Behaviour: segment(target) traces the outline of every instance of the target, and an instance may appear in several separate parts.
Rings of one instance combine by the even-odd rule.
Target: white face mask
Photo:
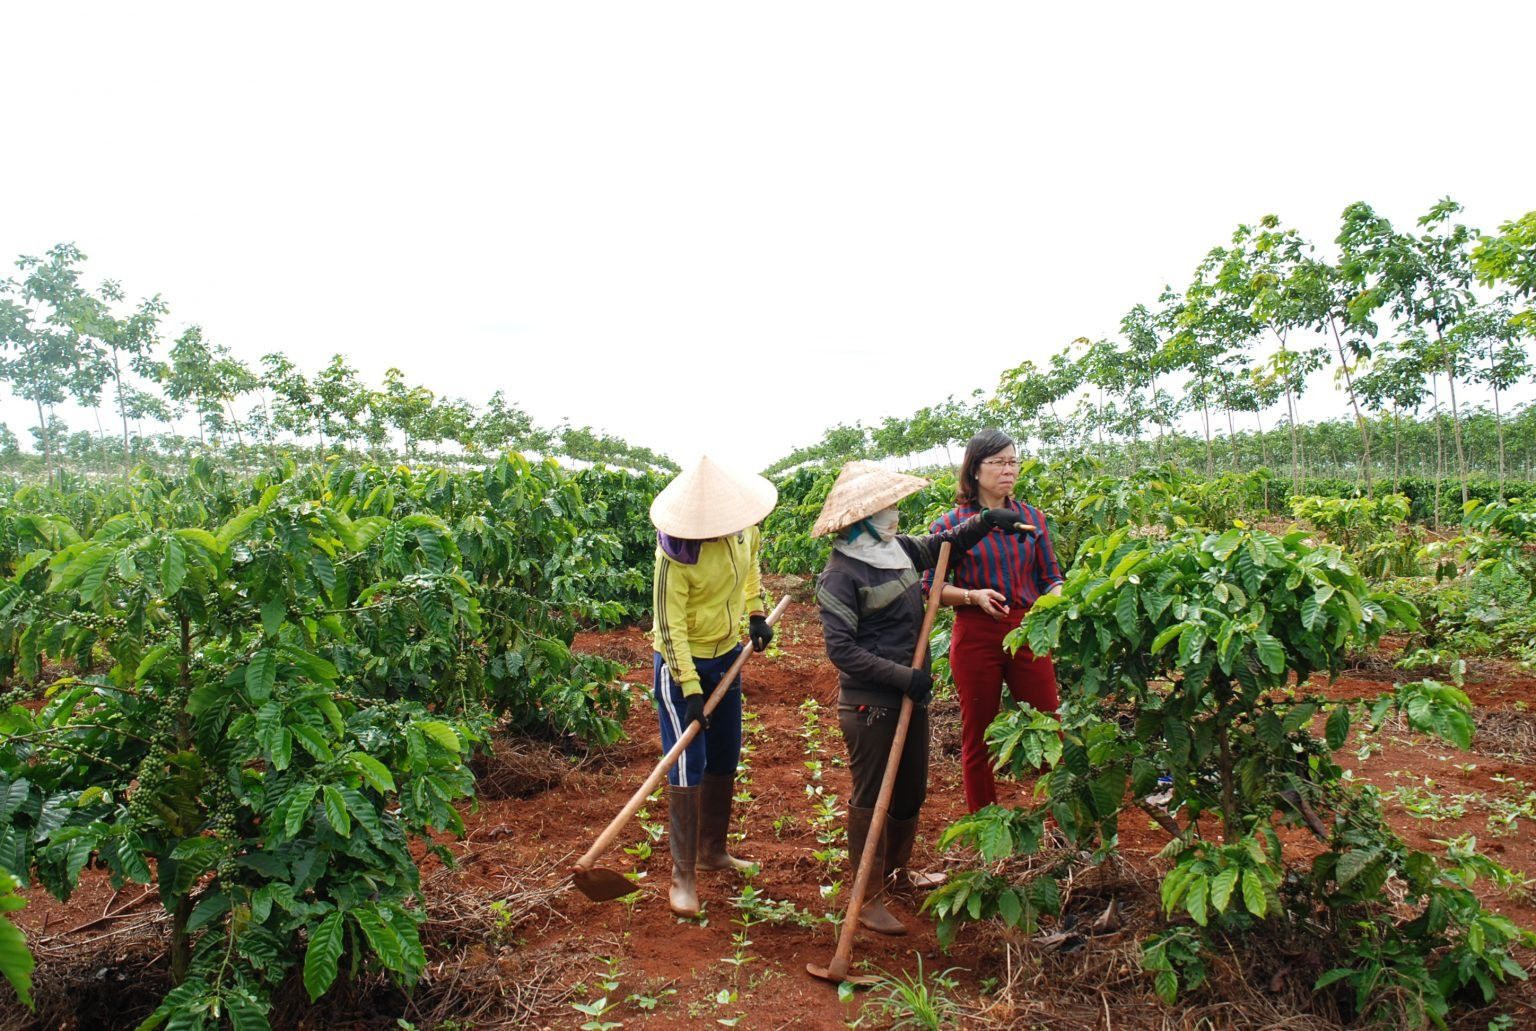
[[[877,568],[886,569],[905,569],[911,567],[911,561],[901,546],[893,541],[896,535],[899,516],[898,510],[893,506],[870,515],[865,521],[874,531],[876,536],[861,532],[856,539],[850,540],[844,532],[834,544],[834,549],[852,558]]]

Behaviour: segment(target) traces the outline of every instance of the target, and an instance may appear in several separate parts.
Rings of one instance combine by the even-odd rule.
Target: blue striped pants
[[[742,706],[741,679],[739,674],[709,717],[708,728],[694,738],[669,773],[669,783],[674,786],[695,786],[704,773],[734,777],[741,754],[741,722]],[[680,686],[674,681],[660,653],[654,653],[653,690],[657,705],[663,753],[670,750],[684,731],[685,699]],[[713,659],[693,658],[706,701],[714,690],[743,647],[739,644],[732,651]]]

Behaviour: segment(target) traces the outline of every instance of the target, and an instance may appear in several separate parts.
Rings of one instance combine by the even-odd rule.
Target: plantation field
[[[773,648],[745,668],[749,750],[739,786],[740,853],[762,865],[748,882],[724,873],[701,874],[702,919],[678,921],[666,909],[667,858],[662,804],[645,809],[598,865],[639,874],[632,900],[595,904],[570,887],[563,876],[647,772],[657,755],[654,716],[648,703],[649,637],[637,626],[582,634],[573,645],[624,664],[633,699],[622,744],[569,757],[547,742],[505,735],[479,767],[479,805],[461,805],[466,835],[440,837],[457,862],[452,870],[429,858],[422,869],[428,917],[420,932],[429,960],[409,998],[378,975],[335,990],[314,1006],[272,1012],[274,1027],[478,1027],[699,1027],[786,1028],[890,1027],[902,1017],[889,986],[846,996],[804,972],[806,962],[825,964],[835,948],[842,862],[834,854],[848,780],[835,720],[836,676],[823,655],[817,614],[799,577],[769,577],[772,590],[794,595]],[[1156,882],[1170,865],[1157,857],[1169,836],[1150,819],[1130,808],[1121,820],[1119,857],[1099,866],[1052,846],[1015,864],[1067,863],[1061,918],[1045,917],[1033,936],[983,923],[964,925],[948,953],[940,949],[933,920],[904,897],[892,907],[913,930],[905,939],[859,932],[854,961],[917,982],[956,1026],[1155,1028],[1192,1026],[1202,1017],[1217,1027],[1340,1027],[1343,995],[1311,989],[1327,963],[1304,947],[1278,939],[1213,961],[1210,983],[1164,1008],[1141,966],[1137,939],[1160,921]],[[1417,848],[1469,833],[1498,861],[1528,878],[1536,874],[1536,679],[1509,663],[1476,663],[1466,677],[1479,729],[1471,753],[1430,742],[1390,718],[1374,735],[1356,731],[1340,755],[1342,765],[1384,792],[1390,826]],[[34,889],[18,918],[37,952],[36,1016],[7,1007],[0,1027],[129,1026],[153,1010],[169,988],[161,961],[165,917],[135,884],[114,895],[101,872],[88,871],[67,906]],[[975,866],[975,852],[935,850],[939,830],[962,815],[956,703],[942,693],[934,708],[934,759],[917,860],[929,869]],[[1396,644],[1356,659],[1330,691],[1336,697],[1374,698],[1391,687]],[[1452,1026],[1483,1028],[1497,1011],[1525,1026],[1536,1018],[1536,992],[1518,983],[1503,990],[1497,1009],[1461,1011]],[[1536,929],[1536,906],[1527,891],[1475,886],[1489,909]],[[1087,929],[1114,899],[1122,925],[1101,935]],[[1004,805],[1026,803],[1032,781],[1001,784]],[[1287,844],[1306,850],[1309,836],[1288,830]]]
[[[794,599],[771,649],[747,665],[746,763],[739,796],[741,851],[762,866],[748,882],[705,874],[701,920],[670,917],[665,805],[659,791],[601,862],[636,879],[632,898],[595,905],[568,885],[567,873],[656,760],[647,620],[653,535],[644,513],[662,478],[596,469],[575,472],[510,453],[479,471],[285,462],[248,479],[200,458],[175,477],[141,467],[130,480],[14,487],[0,516],[0,970],[23,1003],[1,992],[0,1027],[574,1027],[1173,1026],[1521,1026],[1535,1010],[1525,974],[1536,945],[1531,824],[1536,823],[1536,505],[1514,499],[1470,500],[1455,525],[1425,526],[1407,495],[1279,497],[1266,475],[1197,478],[1167,466],[1118,478],[1088,464],[1023,466],[1020,492],[1042,506],[1066,577],[1061,595],[1038,600],[1014,641],[1054,656],[1064,695],[1058,714],[1006,709],[987,734],[1005,783],[1002,805],[963,812],[944,613],[931,641],[937,680],[933,760],[919,861],[951,875],[932,897],[897,899],[909,937],[860,940],[854,956],[884,981],[866,992],[841,992],[804,972],[831,959],[847,890],[843,750],[811,586],[828,544],[807,534],[834,472],[807,468],[780,478],[762,557],[771,589]],[[902,504],[904,526],[924,527],[954,496],[943,474]]]

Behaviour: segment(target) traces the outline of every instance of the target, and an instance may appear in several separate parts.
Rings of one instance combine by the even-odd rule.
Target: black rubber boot
[[[670,908],[677,916],[697,917],[699,906],[695,874],[698,839],[699,797],[700,790],[697,786],[683,787],[669,786],[667,791],[669,822],[669,841],[672,857],[672,883],[669,895]]]
[[[870,880],[859,914],[859,924],[872,931],[889,936],[906,935],[907,929],[886,906],[884,900],[885,879],[884,840],[867,843],[874,810],[850,806],[848,810],[848,841],[850,860],[850,870],[843,889],[851,895],[866,844],[877,850],[873,863]]]
[[[731,822],[735,777],[730,775],[706,774],[701,779],[699,811],[699,838],[696,869],[705,871],[728,870],[743,872],[751,870],[755,864],[730,856],[727,850],[727,837]]]
[[[898,820],[888,816],[885,831],[886,846],[885,865],[886,878],[890,882],[894,877],[894,886],[898,889],[933,890],[947,881],[947,875],[940,873],[923,873],[911,870],[910,864],[919,817],[914,816],[904,820]]]

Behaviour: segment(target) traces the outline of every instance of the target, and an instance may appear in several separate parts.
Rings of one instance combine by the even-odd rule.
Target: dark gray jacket
[[[897,702],[911,679],[911,663],[921,630],[925,601],[921,584],[922,573],[934,567],[942,543],[947,540],[952,544],[951,563],[985,537],[990,527],[978,515],[947,531],[920,537],[898,535],[895,539],[910,558],[913,566],[901,570],[876,568],[835,550],[816,582],[827,655],[839,672],[840,703],[889,706]],[[925,655],[924,668],[930,668],[931,656]]]

